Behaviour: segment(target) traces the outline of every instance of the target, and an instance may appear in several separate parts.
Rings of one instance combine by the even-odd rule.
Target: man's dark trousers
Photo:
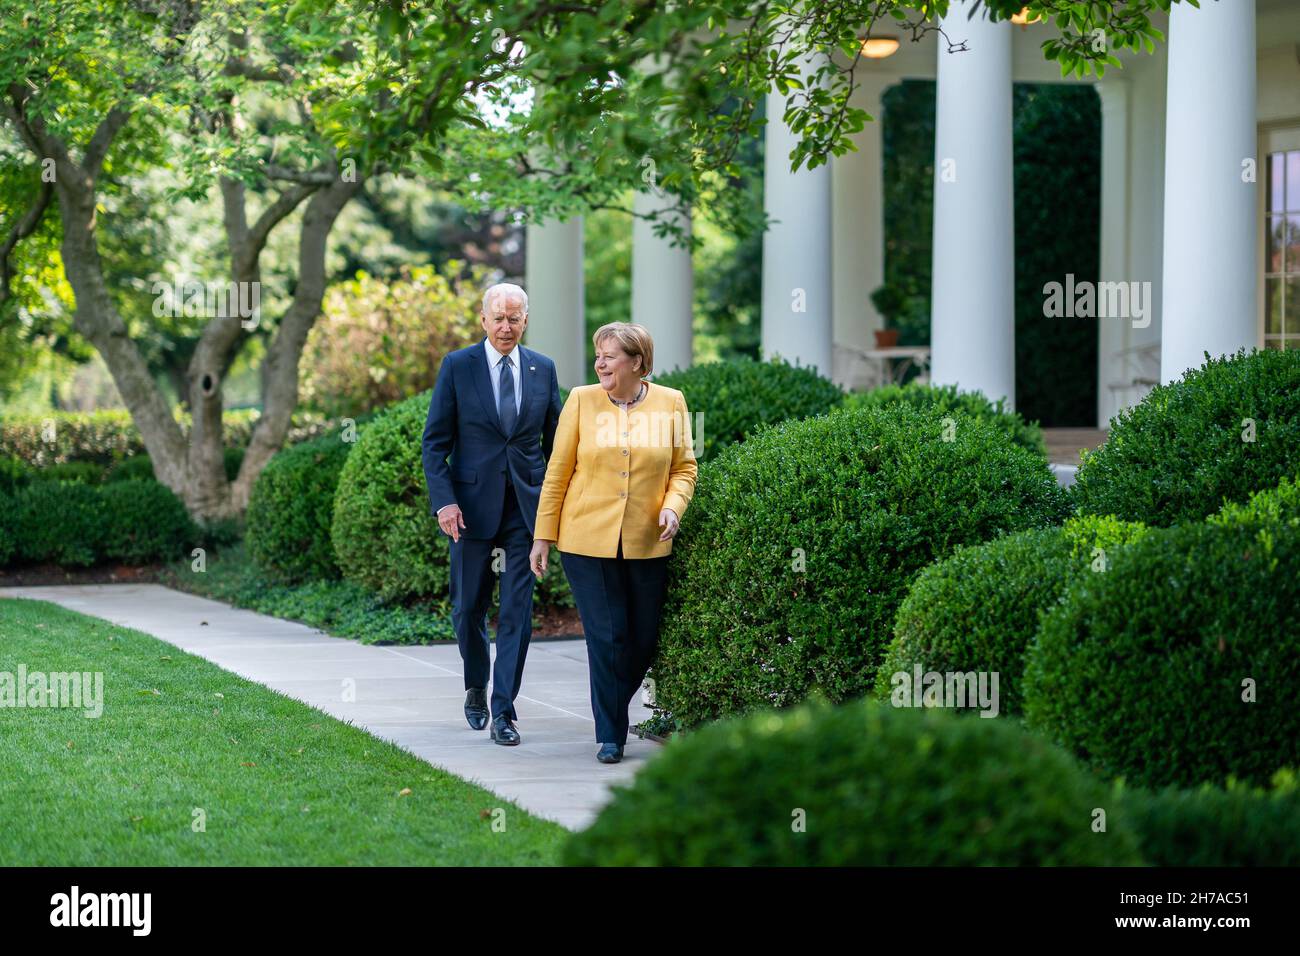
[[[453,608],[453,620],[464,668],[465,687],[487,687],[490,668],[493,677],[490,707],[493,718],[504,714],[513,721],[518,720],[513,703],[519,692],[531,633],[531,601],[535,580],[528,563],[532,539],[511,482],[506,480],[501,522],[492,538],[477,539],[464,537],[450,543],[450,592]],[[497,630],[495,668],[490,667],[487,613],[492,600],[493,585],[500,579],[500,607]]]

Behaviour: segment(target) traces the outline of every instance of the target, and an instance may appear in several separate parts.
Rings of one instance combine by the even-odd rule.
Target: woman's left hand
[[[679,529],[680,521],[677,515],[672,509],[665,508],[661,510],[658,524],[665,529],[661,534],[659,540],[664,541],[674,538]]]

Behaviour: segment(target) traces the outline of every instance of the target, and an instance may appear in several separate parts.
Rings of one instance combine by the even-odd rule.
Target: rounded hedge
[[[1206,518],[1227,502],[1245,502],[1251,492],[1275,487],[1283,477],[1293,477],[1300,457],[1300,351],[1268,349],[1210,360],[1179,381],[1154,388],[1141,403],[1120,413],[1111,423],[1109,438],[1101,448],[1084,454],[1071,494],[1085,513],[1106,514],[1159,526]]]
[[[449,589],[449,539],[440,529],[430,511],[422,460],[422,438],[432,391],[427,391],[384,409],[359,432],[359,438],[340,470],[330,533],[336,561],[344,577],[376,591],[384,600],[413,601],[447,597]],[[546,576],[536,585],[535,600],[538,605],[573,605],[559,560],[551,560]]]
[[[340,474],[355,442],[343,440],[352,434],[337,431],[316,439],[283,449],[272,457],[254,483],[248,506],[246,543],[249,553],[260,566],[284,581],[299,581],[311,579],[337,579],[340,575],[331,538],[334,504]]]
[[[780,358],[762,362],[743,358],[691,366],[653,378],[657,383],[683,391],[690,414],[701,416],[702,448],[698,461],[709,461],[726,447],[742,441],[766,425],[823,414],[838,405],[844,394],[838,386],[812,368],[791,365]]]
[[[1092,832],[1093,809],[1106,806],[1107,789],[1084,773],[1067,754],[1005,720],[959,719],[943,711],[896,709],[870,700],[837,707],[818,705],[716,723],[673,741],[614,797],[591,826],[566,842],[563,855],[567,865],[825,866],[830,865],[1139,865],[1135,836],[1119,821],[1109,821],[1106,833]]]
[[[130,564],[142,564],[181,557],[187,546],[195,540],[198,531],[180,499],[166,486],[151,478],[146,480],[124,480],[111,483],[97,489],[104,503],[108,517],[104,530],[100,557]]]
[[[1074,517],[1061,528],[1031,530],[960,549],[951,556],[924,569],[913,582],[896,615],[892,640],[876,678],[875,694],[889,700],[895,673],[913,674],[917,664],[925,671],[998,673],[999,708],[1001,713],[1018,714],[1022,709],[1022,683],[1026,658],[1044,613],[1059,600],[1073,577],[1104,569],[1112,549],[1137,538],[1145,529],[1141,524],[1120,522],[1112,518]]]
[[[22,563],[55,563],[66,567],[91,566],[101,555],[112,516],[99,487],[71,481],[35,481],[15,495],[15,513],[14,532],[17,543],[16,560]]]
[[[1280,767],[1300,765],[1300,713],[1291,697],[1300,683],[1300,528],[1284,525],[1196,523],[1149,531],[1138,540],[1113,552],[1108,572],[1078,577],[1058,607],[1045,616],[1025,673],[1026,723],[1065,746],[1101,773],[1149,786],[1221,783],[1230,775],[1252,782],[1266,782]]]
[[[1254,493],[1246,503],[1229,502],[1217,513],[1206,520],[1214,524],[1267,523],[1283,522],[1293,526],[1300,525],[1300,483],[1284,477],[1276,487]]]
[[[1166,788],[1155,792],[1139,789],[1123,789],[1120,799],[1120,812],[1127,827],[1138,835],[1141,855],[1152,866],[1300,866],[1300,792],[1294,788],[1294,775],[1290,775],[1291,785],[1269,789],[1234,785],[1224,789],[1206,785],[1193,789]]]
[[[871,688],[898,606],[916,572],[962,546],[1063,520],[1067,501],[1044,460],[1014,444],[993,424],[970,418],[947,441],[942,416],[903,405],[845,411],[774,427],[728,450],[702,471],[674,550],[658,656],[653,666],[657,705],[687,725],[763,706],[795,704],[816,690],[835,702],[861,695]]]
[[[1048,450],[1038,423],[1025,421],[1018,413],[1005,409],[1003,400],[992,401],[978,391],[959,391],[955,385],[935,385],[912,382],[905,385],[890,384],[863,392],[848,393],[841,404],[845,408],[879,407],[899,403],[907,404],[919,409],[928,410],[932,409],[947,414],[972,416],[990,421],[1006,433],[1009,438],[1017,444],[1046,458]]]

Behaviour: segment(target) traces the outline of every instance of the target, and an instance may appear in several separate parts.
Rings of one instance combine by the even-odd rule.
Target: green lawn
[[[0,865],[526,865],[555,863],[566,831],[360,730],[147,635],[40,601],[0,598],[0,672],[103,672],[103,716],[88,719],[80,709],[0,709]],[[205,831],[195,833],[196,807],[205,813]]]

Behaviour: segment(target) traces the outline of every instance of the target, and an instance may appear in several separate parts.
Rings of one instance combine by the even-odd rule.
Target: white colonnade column
[[[789,155],[799,139],[783,121],[787,97],[774,89],[767,93],[766,108],[764,179],[764,209],[774,221],[763,237],[761,346],[764,358],[777,355],[802,366],[815,366],[824,377],[832,375],[832,265],[831,236],[832,181],[830,166],[825,163],[810,171],[804,166],[791,173]],[[823,53],[814,53],[802,61],[803,80],[810,83],[810,73],[826,60]],[[791,89],[790,96],[802,98],[804,91]]]
[[[1257,261],[1257,179],[1260,172],[1256,141],[1256,69],[1255,4],[1249,0],[1203,4],[1199,9],[1178,3],[1171,12],[1168,43],[1161,362],[1160,379],[1167,384],[1204,363],[1203,351],[1215,357],[1256,345]],[[1247,162],[1254,166],[1255,176],[1243,175]]]
[[[942,42],[938,46],[932,288],[931,305],[932,382],[980,391],[993,401],[1002,398],[1015,407],[1014,222],[1012,167],[1012,26],[1009,22],[991,23],[982,15],[967,19],[971,0],[953,2],[942,26],[955,39],[967,40],[967,51],[949,53]]]

